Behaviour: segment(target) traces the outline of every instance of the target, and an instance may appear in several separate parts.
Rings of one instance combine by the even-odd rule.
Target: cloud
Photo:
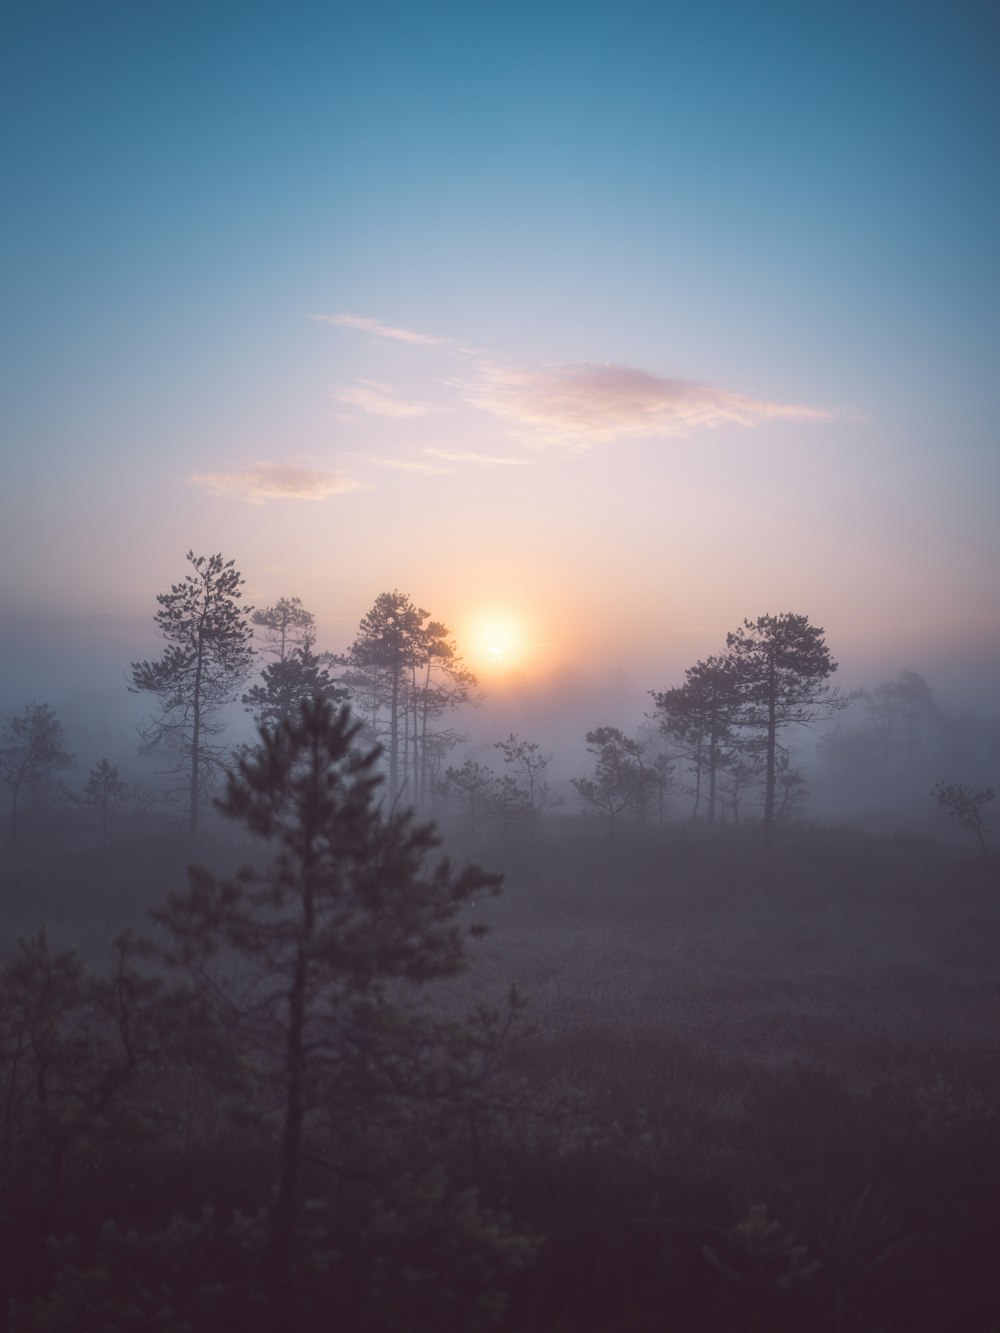
[[[271,462],[260,462],[241,470],[219,473],[195,473],[188,478],[191,483],[218,495],[238,497],[257,505],[276,499],[318,500],[360,489],[363,483],[328,471]]]
[[[376,319],[348,313],[322,314],[310,316],[315,321],[367,333],[379,338],[415,345],[432,347],[449,345],[451,339],[420,333],[409,329],[389,326]]]
[[[388,326],[375,319],[351,314],[315,315],[317,320],[410,344],[447,348],[450,355],[471,361],[471,378],[445,381],[468,405],[505,422],[528,443],[583,447],[616,439],[679,436],[695,429],[734,425],[747,428],[774,421],[826,422],[849,415],[809,406],[760,399],[709,383],[659,375],[636,367],[610,363],[557,363],[536,367],[499,364],[486,352],[451,339]],[[376,415],[400,418],[421,416],[446,409],[399,399],[391,386],[371,379],[337,391],[338,400]],[[523,461],[469,453],[436,453],[449,461],[496,465]]]
[[[526,464],[527,459],[482,454],[471,451],[456,451],[430,447],[421,449],[422,458],[395,458],[372,455],[353,455],[379,467],[434,476],[453,475],[460,470],[458,465],[490,466],[517,466]]]
[[[434,448],[426,448],[422,451],[427,455],[451,462],[460,463],[469,463],[484,466],[521,466],[526,464],[527,459],[503,456],[487,455],[469,451],[451,451]]]
[[[378,466],[403,471],[416,472],[431,476],[450,475],[457,470],[453,467],[416,460],[385,458],[370,456],[368,460]]]
[[[661,376],[626,365],[581,363],[530,368],[481,363],[475,380],[457,385],[471,405],[509,422],[519,434],[534,442],[587,445],[622,437],[644,437],[682,434],[697,426],[712,427],[728,424],[750,427],[767,421],[788,420],[818,422],[832,420],[834,414],[826,410],[757,399],[713,385]]]
[[[373,380],[361,380],[357,384],[343,387],[335,391],[333,396],[338,401],[360,409],[368,414],[398,419],[422,417],[442,410],[434,405],[400,399],[391,385]]]

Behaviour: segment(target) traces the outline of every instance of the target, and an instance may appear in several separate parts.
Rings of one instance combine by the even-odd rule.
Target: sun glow
[[[514,617],[506,613],[486,613],[471,620],[466,641],[466,655],[473,669],[479,671],[501,672],[521,667],[525,664],[526,648],[525,636],[522,628]]]

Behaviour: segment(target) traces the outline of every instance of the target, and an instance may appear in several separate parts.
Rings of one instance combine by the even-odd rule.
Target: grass
[[[455,983],[433,989],[429,1003],[454,1012],[503,996],[513,981],[527,998],[532,1033],[512,1047],[504,1076],[531,1090],[535,1110],[502,1118],[472,1141],[441,1145],[451,1173],[544,1240],[536,1264],[510,1279],[504,1333],[899,1333],[1000,1331],[1000,1291],[995,1254],[1000,1175],[1000,888],[995,869],[918,838],[864,837],[848,829],[789,829],[770,858],[752,827],[711,839],[687,827],[648,831],[611,849],[599,831],[567,819],[534,841],[486,842],[456,849],[507,875],[505,894],[468,908],[467,921],[488,924],[491,933],[472,945],[473,967]],[[151,871],[148,845],[37,862],[8,873],[6,938],[40,908],[63,937],[94,944],[121,919],[137,920],[183,872],[184,852],[165,840]],[[186,1189],[209,1177],[217,1198],[250,1206],[254,1150],[227,1143],[206,1172],[201,1141],[186,1164],[150,1161],[135,1190],[163,1193],[163,1211],[183,1206]],[[231,859],[234,849],[221,844],[205,854]]]
[[[513,1167],[505,1194],[550,1240],[517,1308],[525,1330],[801,1329],[856,1333],[948,1328],[1000,1329],[1000,1291],[991,1254],[1000,1186],[1000,972],[1000,894],[992,876],[928,843],[860,838],[847,831],[804,830],[766,859],[750,837],[713,843],[684,829],[610,852],[601,842],[547,845],[537,857],[499,847],[491,862],[508,870],[506,896],[480,909],[492,928],[464,985],[465,1000],[513,978],[528,996],[536,1034],[517,1054],[522,1074],[578,1089],[587,1106],[588,1130],[570,1152]],[[766,1207],[774,1252],[751,1252],[747,1219]]]

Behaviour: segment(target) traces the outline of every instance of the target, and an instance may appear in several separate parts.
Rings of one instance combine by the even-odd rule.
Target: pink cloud
[[[469,463],[482,466],[520,466],[525,464],[527,460],[523,458],[489,455],[479,453],[471,451],[452,451],[435,448],[426,448],[422,451],[430,456],[451,462],[460,463]]]
[[[412,459],[384,458],[372,457],[368,460],[378,466],[395,470],[413,472],[431,476],[451,475],[455,472],[455,467]]]
[[[359,331],[384,339],[422,346],[443,346],[449,343],[449,339],[421,333],[405,328],[389,326],[376,319],[347,313],[311,315],[315,321]]]
[[[422,417],[441,410],[433,405],[415,401],[407,401],[399,398],[392,386],[373,380],[361,380],[357,384],[336,390],[333,396],[337,401],[357,408],[369,414],[398,419]]]
[[[733,424],[748,427],[775,420],[819,422],[833,420],[834,414],[823,409],[757,399],[716,386],[658,375],[630,366],[584,363],[526,368],[482,363],[476,380],[458,385],[471,405],[507,421],[522,435],[536,442],[586,445],[624,436],[644,437],[682,434],[693,428]]]
[[[292,465],[269,462],[258,462],[247,468],[229,472],[191,474],[189,482],[220,496],[234,496],[257,505],[276,499],[318,500],[360,489],[362,483],[331,472]]]

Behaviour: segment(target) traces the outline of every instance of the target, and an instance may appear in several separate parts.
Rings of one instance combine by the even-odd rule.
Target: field
[[[1000,1300],[993,1254],[1000,1183],[1000,899],[994,870],[917,839],[868,839],[845,830],[814,829],[792,833],[770,859],[749,835],[715,843],[686,830],[612,849],[596,838],[497,852],[491,863],[507,863],[505,897],[477,907],[492,925],[466,989],[468,998],[513,980],[526,995],[535,1032],[520,1057],[533,1076],[584,1092],[593,1137],[560,1163],[518,1175],[520,1208],[552,1238],[531,1280],[547,1297],[532,1329],[791,1328],[849,1330],[1000,1327]]]
[[[789,829],[769,857],[752,827],[715,837],[684,827],[656,830],[610,845],[599,829],[566,820],[531,837],[456,845],[450,850],[506,873],[504,893],[464,909],[464,921],[489,926],[462,978],[430,989],[428,1006],[451,1015],[503,997],[513,983],[526,1001],[523,1020],[475,1127],[436,1146],[450,1174],[533,1243],[535,1259],[504,1279],[497,1323],[482,1315],[395,1316],[397,1329],[497,1327],[510,1333],[741,1333],[745,1330],[876,1333],[947,1329],[1000,1330],[996,1224],[1000,1187],[1000,894],[995,865],[918,838],[868,838],[846,828]],[[99,962],[115,925],[137,922],[183,870],[183,849],[166,839],[154,857],[143,843],[22,866],[7,882],[7,940],[45,919],[56,944],[75,943]],[[219,843],[214,858],[238,861],[242,847]],[[464,1262],[460,1251],[440,1278],[447,1289]],[[226,1171],[243,1172],[247,1166],[229,1144]]]

